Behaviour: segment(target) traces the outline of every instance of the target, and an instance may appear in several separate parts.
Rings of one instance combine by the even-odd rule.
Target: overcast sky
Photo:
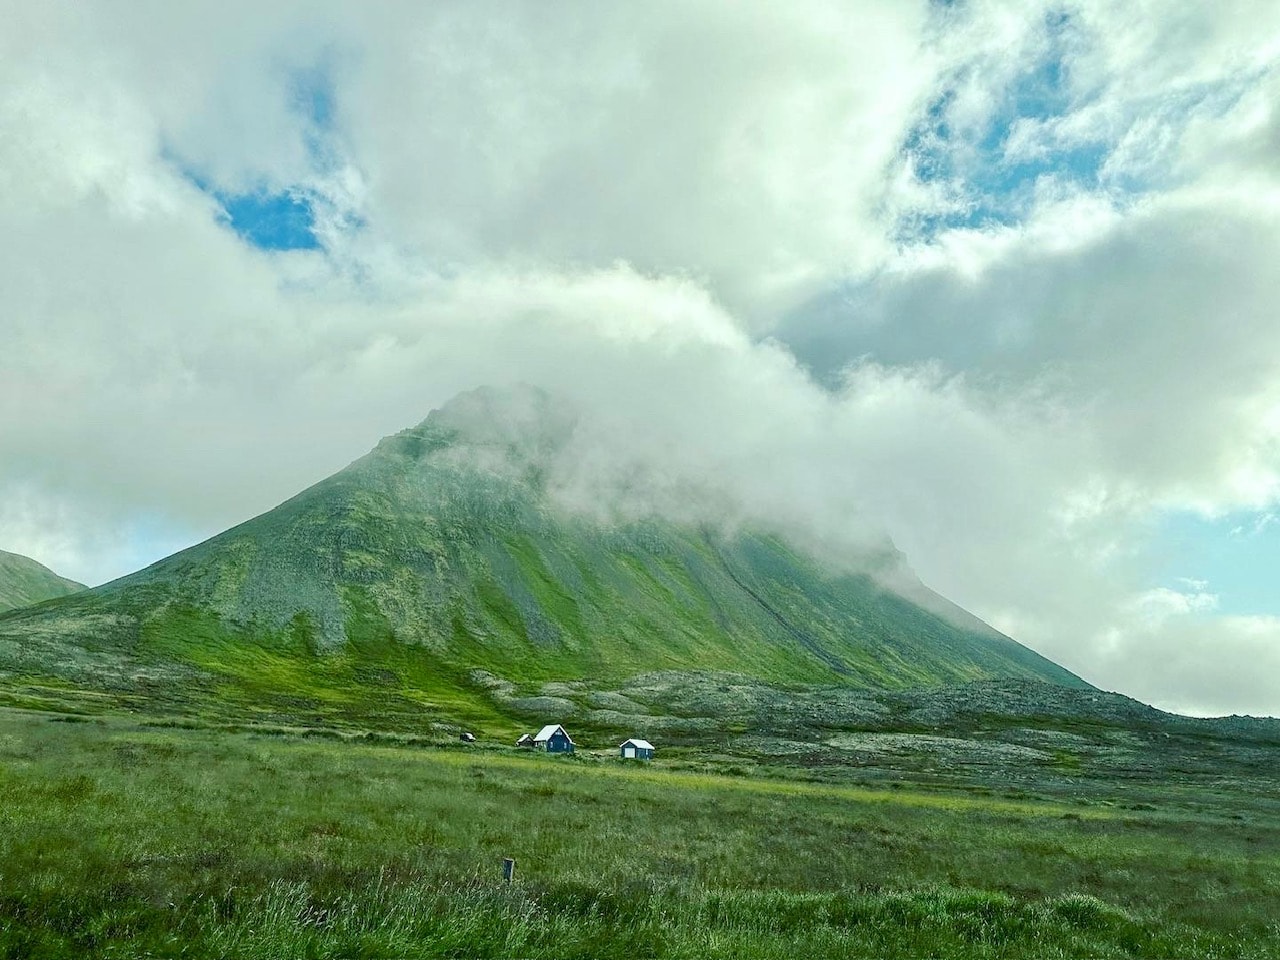
[[[1184,712],[1280,714],[1280,32],[1275,0],[615,4],[51,2],[0,0],[0,544],[91,584],[114,578],[275,505],[471,386],[527,382],[574,397],[614,425],[598,458],[638,457],[662,476],[720,482],[745,507],[838,545],[885,529],[928,585],[1098,685]]]

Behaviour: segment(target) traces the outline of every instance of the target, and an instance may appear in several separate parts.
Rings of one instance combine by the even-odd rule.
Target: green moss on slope
[[[0,619],[0,667],[20,661],[29,669],[35,636],[52,675],[90,651],[126,684],[133,662],[186,673],[211,697],[253,704],[298,703],[335,715],[374,702],[496,723],[489,698],[468,679],[482,669],[529,691],[548,680],[619,681],[649,670],[733,670],[768,681],[904,687],[1011,676],[1080,685],[1073,675],[981,624],[958,625],[861,575],[837,574],[775,536],[744,532],[731,535],[657,519],[614,525],[557,510],[544,493],[542,475],[520,449],[460,434],[430,419],[272,511],[125,579],[41,610]]]
[[[36,561],[26,557],[0,550],[0,612],[35,604],[51,599],[68,595],[85,589],[84,585],[59,576]]]

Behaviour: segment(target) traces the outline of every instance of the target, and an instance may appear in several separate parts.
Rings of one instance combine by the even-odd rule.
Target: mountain
[[[36,604],[46,600],[67,595],[85,589],[84,585],[59,576],[38,562],[27,557],[0,550],[0,612]]]
[[[472,716],[490,709],[493,685],[529,692],[555,681],[617,682],[647,671],[733,671],[771,682],[898,688],[1010,677],[1087,687],[1079,678],[964,613],[910,578],[910,589],[891,591],[869,572],[837,571],[775,533],[649,516],[609,520],[607,511],[574,509],[554,495],[553,466],[576,436],[578,416],[540,392],[482,390],[462,395],[413,428],[382,440],[371,453],[269,512],[115,582],[40,608],[0,616],[0,669],[165,697],[298,705],[339,714],[373,702]]]

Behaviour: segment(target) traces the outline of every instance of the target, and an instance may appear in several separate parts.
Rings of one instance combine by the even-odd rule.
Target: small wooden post
[[[503,858],[503,877],[506,882],[511,883],[514,878],[516,861],[512,858]]]

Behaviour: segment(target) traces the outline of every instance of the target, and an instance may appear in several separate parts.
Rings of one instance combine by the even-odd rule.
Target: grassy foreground
[[[422,957],[800,957],[804,956],[1273,957],[1280,955],[1280,826],[1242,795],[1237,806],[1135,810],[903,788],[894,790],[705,774],[676,758],[637,768],[604,756],[552,758],[462,747],[153,726],[135,717],[70,721],[5,709],[0,712],[0,956]],[[517,882],[501,882],[501,857],[518,858]]]

